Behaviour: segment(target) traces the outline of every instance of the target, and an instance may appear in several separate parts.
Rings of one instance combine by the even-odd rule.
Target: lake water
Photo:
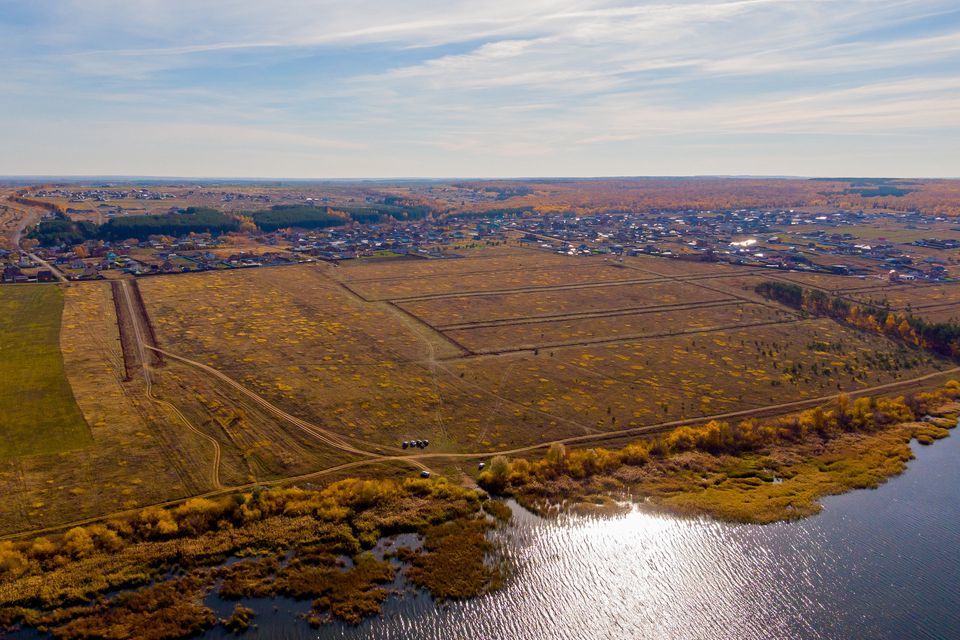
[[[517,571],[501,592],[473,600],[436,606],[429,596],[410,591],[387,602],[384,617],[358,626],[332,625],[314,630],[293,616],[310,605],[280,600],[250,603],[258,613],[258,627],[244,638],[524,639],[663,638],[673,639],[880,638],[960,638],[960,433],[929,447],[918,447],[907,472],[879,488],[827,498],[824,513],[804,521],[763,526],[736,525],[650,514],[637,510],[613,519],[567,516],[547,521],[515,507],[513,525],[502,534]],[[214,602],[220,615],[226,615],[233,604]],[[213,631],[207,637],[226,637],[222,631]]]

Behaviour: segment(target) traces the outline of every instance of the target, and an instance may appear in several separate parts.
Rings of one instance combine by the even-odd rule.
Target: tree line
[[[957,359],[960,355],[960,324],[953,322],[932,322],[908,313],[899,313],[872,305],[854,303],[818,290],[776,281],[765,281],[756,286],[756,292],[763,296],[812,315],[826,316],[853,327],[883,335],[916,348],[922,348],[942,356]]]
[[[292,227],[307,229],[315,229],[343,225],[348,222],[347,216],[333,214],[329,208],[309,205],[276,205],[266,210],[245,212],[245,215],[253,219],[255,225],[262,231],[269,232]]]
[[[317,229],[343,225],[352,222],[363,224],[377,223],[389,220],[411,220],[424,218],[433,211],[430,207],[422,205],[389,204],[385,203],[366,206],[342,206],[320,207],[309,205],[276,205],[266,210],[243,212],[245,216],[252,218],[257,227],[266,232],[287,228]]]

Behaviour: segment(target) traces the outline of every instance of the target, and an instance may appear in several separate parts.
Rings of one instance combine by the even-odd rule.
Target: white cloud
[[[318,155],[383,150],[371,168],[396,156],[440,174],[467,155],[496,168],[550,156],[578,155],[581,165],[650,156],[649,145],[690,144],[690,136],[772,136],[829,135],[865,140],[879,136],[959,136],[960,87],[952,70],[960,67],[960,35],[955,14],[938,27],[932,17],[955,11],[954,0],[415,0],[272,0],[63,0],[56,3],[34,3],[40,26],[13,29],[0,26],[0,62],[7,70],[0,116],[39,123],[32,131],[42,139],[44,118],[81,127],[116,120],[170,134],[141,136],[144,143],[161,150],[194,137],[195,159],[215,157],[217,148],[245,154],[269,168],[317,161]],[[72,139],[68,128],[56,128],[63,140]]]

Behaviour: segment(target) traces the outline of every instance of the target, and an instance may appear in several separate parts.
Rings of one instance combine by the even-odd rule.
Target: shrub
[[[2,541],[0,544],[0,573],[5,579],[20,577],[26,570],[29,563],[27,558],[22,552],[15,548],[14,544],[9,541]]]
[[[86,529],[82,527],[75,527],[65,533],[63,539],[63,551],[75,558],[83,557],[89,555],[95,551],[95,546],[92,538]]]

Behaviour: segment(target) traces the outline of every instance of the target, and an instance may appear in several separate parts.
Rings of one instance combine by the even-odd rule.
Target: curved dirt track
[[[151,371],[145,348],[151,348],[144,343],[143,332],[129,289],[129,283],[125,280],[121,280],[120,290],[124,298],[125,305],[130,317],[130,322],[132,326],[146,387],[146,394],[149,399],[172,412],[191,431],[211,443],[214,453],[211,471],[211,478],[212,486],[217,489],[222,487],[220,479],[221,446],[217,440],[194,426],[186,416],[173,404],[154,395],[153,390]]]
[[[274,415],[292,424],[303,431],[330,446],[345,452],[377,459],[383,458],[387,459],[392,457],[359,448],[351,444],[339,434],[294,416],[274,405],[261,396],[250,390],[218,370],[202,363],[186,358],[156,347],[147,346],[146,348],[161,353],[169,358],[185,363],[200,369],[240,392],[262,408]],[[396,451],[400,450],[392,447],[359,441],[363,445]],[[418,465],[425,469],[424,465]]]
[[[210,498],[264,486],[274,486],[311,480],[341,471],[373,464],[393,462],[419,463],[421,459],[443,460],[483,459],[495,455],[515,455],[546,448],[554,444],[575,444],[613,440],[629,436],[662,432],[681,426],[719,419],[783,413],[816,405],[834,399],[836,395],[830,395],[787,403],[776,404],[758,408],[662,423],[607,433],[559,439],[513,449],[489,452],[457,453],[424,453],[407,455],[379,456],[365,460],[355,461],[300,475],[221,488],[208,492],[104,514],[48,527],[28,530],[0,536],[0,540],[15,539],[65,530],[77,526],[82,526],[120,516],[131,515],[149,507],[167,507],[181,504],[193,498]],[[853,397],[910,386],[940,377],[960,372],[960,366],[950,369],[896,382],[889,383],[846,393]]]

